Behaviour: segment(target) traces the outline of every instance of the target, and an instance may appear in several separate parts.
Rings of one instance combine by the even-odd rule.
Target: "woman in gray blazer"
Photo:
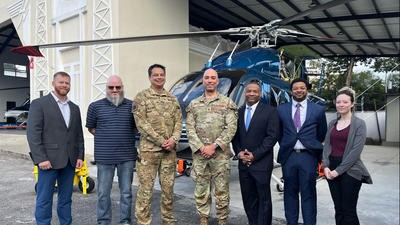
[[[360,156],[363,149],[366,138],[366,127],[365,123],[362,119],[358,118],[352,114],[352,108],[354,107],[355,93],[352,89],[345,87],[340,89],[336,98],[336,107],[340,117],[330,122],[326,136],[323,152],[323,157],[322,168],[327,179],[334,204],[336,225],[359,225],[356,207],[359,193],[362,183],[372,184],[371,176],[361,160]]]

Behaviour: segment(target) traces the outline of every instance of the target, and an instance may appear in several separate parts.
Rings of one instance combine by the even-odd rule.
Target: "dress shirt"
[[[52,91],[51,93],[53,97],[57,103],[64,119],[65,123],[67,127],[69,126],[70,116],[70,108],[68,102],[70,101],[67,96],[67,98],[66,100],[63,104],[58,98]]]
[[[292,100],[292,119],[294,119],[294,115],[296,111],[297,107],[296,108],[297,103],[299,103],[301,104],[300,109],[300,116],[301,124],[302,126],[306,118],[307,106],[307,98],[301,102],[298,102],[293,99]],[[306,149],[306,148],[298,139],[294,147],[294,149]]]
[[[252,108],[251,113],[251,119],[252,117],[253,116],[257,106],[259,102],[258,100],[258,102],[254,104],[251,106],[250,106],[246,104],[246,106],[244,116],[244,122],[246,125],[246,120],[248,109],[247,111],[248,107],[251,107]],[[250,121],[251,123],[251,120]]]

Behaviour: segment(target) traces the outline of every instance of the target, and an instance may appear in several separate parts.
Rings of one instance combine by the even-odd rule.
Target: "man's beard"
[[[117,106],[121,105],[124,98],[124,93],[125,92],[121,91],[118,96],[114,96],[109,93],[106,93],[106,97],[113,105]]]
[[[66,88],[55,87],[54,89],[54,93],[55,92],[59,95],[65,97],[63,96],[67,96],[68,92],[69,94],[70,89]]]

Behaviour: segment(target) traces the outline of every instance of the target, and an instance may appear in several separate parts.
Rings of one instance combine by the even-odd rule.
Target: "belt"
[[[308,150],[306,149],[293,149],[293,151],[297,153],[305,152]]]

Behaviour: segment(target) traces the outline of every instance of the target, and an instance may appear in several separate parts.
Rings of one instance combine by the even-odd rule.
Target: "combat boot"
[[[219,225],[227,225],[227,219],[219,219],[218,224]]]
[[[200,220],[200,225],[209,225],[208,221],[208,217],[201,217]]]

